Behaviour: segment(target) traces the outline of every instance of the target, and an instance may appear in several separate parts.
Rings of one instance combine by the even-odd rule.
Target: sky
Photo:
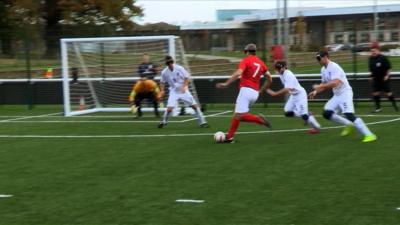
[[[216,10],[221,9],[271,9],[276,8],[276,0],[137,0],[136,4],[140,6],[144,9],[144,17],[135,21],[141,24],[148,23],[165,22],[178,25],[184,23],[199,21],[216,21]],[[400,4],[400,0],[328,0],[322,1],[320,0],[289,0],[288,5],[290,7],[310,7],[314,6],[325,7],[341,7],[373,5],[375,1],[379,4]],[[283,0],[281,0],[281,6],[283,6]]]

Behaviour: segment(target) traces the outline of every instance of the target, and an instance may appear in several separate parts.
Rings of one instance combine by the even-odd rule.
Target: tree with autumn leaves
[[[136,24],[132,21],[135,17],[139,17],[143,16],[141,7],[135,5],[136,0],[37,0],[1,0],[0,5],[0,30],[2,48],[2,52],[8,54],[12,52],[10,43],[12,39],[22,35],[30,37],[41,36],[45,43],[47,55],[54,55],[57,50],[59,38],[69,30],[81,31],[88,30],[94,30],[100,28],[109,32],[128,31],[134,28]]]

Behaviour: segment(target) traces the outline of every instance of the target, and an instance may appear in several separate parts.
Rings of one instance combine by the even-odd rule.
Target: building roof
[[[277,9],[259,10],[239,10],[231,10],[232,13],[229,13],[230,10],[218,10],[230,16],[234,19],[230,21],[202,22],[196,22],[184,24],[180,26],[180,30],[202,30],[235,29],[244,29],[249,27],[245,22],[253,22],[265,20],[275,20],[277,17]],[[308,7],[292,8],[288,8],[288,17],[292,18],[300,16],[309,17],[327,16],[344,15],[370,14],[374,13],[374,6],[355,6],[353,7],[327,8],[321,7]],[[378,5],[376,9],[378,13],[400,12],[400,4],[393,4],[389,5]],[[281,17],[283,17],[283,12],[281,12]],[[232,15],[236,13],[236,15]]]
[[[374,13],[374,6],[356,6],[352,7],[328,8],[288,8],[288,18],[302,16],[306,17],[321,16],[349,15],[364,14],[370,14]],[[236,15],[235,20],[244,22],[266,20],[273,20],[277,18],[277,9],[271,10],[265,10],[262,12],[256,12],[250,15]],[[375,10],[379,13],[400,12],[400,4],[392,4],[390,5],[378,5]],[[281,13],[282,18],[284,13]]]
[[[227,29],[240,29],[249,28],[249,26],[248,25],[243,23],[243,21],[219,21],[215,22],[196,22],[185,24],[180,25],[180,30],[208,30]]]

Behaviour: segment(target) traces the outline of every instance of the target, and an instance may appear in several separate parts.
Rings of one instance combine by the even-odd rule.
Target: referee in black
[[[373,99],[375,103],[375,109],[372,111],[376,113],[381,111],[380,98],[380,93],[383,92],[392,104],[395,110],[398,111],[398,108],[396,104],[395,98],[390,88],[390,83],[389,79],[391,66],[390,62],[387,57],[381,54],[378,43],[371,43],[369,62],[370,79],[372,86],[372,91]]]

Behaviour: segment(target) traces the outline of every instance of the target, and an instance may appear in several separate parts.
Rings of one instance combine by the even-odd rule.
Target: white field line
[[[13,195],[0,194],[0,198],[8,198],[13,197]]]
[[[224,114],[232,112],[233,111],[230,110],[222,112],[209,115],[205,115],[204,117],[206,118],[207,117],[214,117]],[[179,121],[183,123],[186,122],[196,120],[198,119],[196,118],[192,118],[190,119]]]
[[[203,203],[206,201],[202,200],[188,199],[178,199],[174,202],[181,203]]]
[[[101,121],[95,120],[43,120],[29,121],[26,120],[22,121],[5,121],[3,122],[5,123],[124,123],[128,124],[133,123],[159,123],[160,121],[161,120],[156,120],[152,121],[148,120],[137,120],[139,121],[125,120],[108,121],[100,120]],[[168,123],[182,123],[182,121],[168,121]]]
[[[78,115],[80,116],[76,116],[76,118],[135,118],[135,116],[129,115]],[[396,117],[400,116],[400,114],[357,114],[357,116],[362,117]],[[56,113],[52,115],[50,114],[34,116],[35,117],[40,117],[59,118],[67,118],[64,116],[56,115],[62,113]],[[32,116],[21,115],[23,116],[7,115],[0,115],[0,118],[27,118]],[[266,117],[276,118],[285,117],[282,113],[277,115],[271,114],[272,115],[265,114]],[[207,117],[231,118],[233,116],[213,115],[204,115]],[[179,118],[187,117],[192,119],[193,115],[185,115],[181,116],[176,116]],[[146,115],[145,115],[141,117],[144,118],[155,118],[154,116]],[[214,111],[215,112],[227,113],[227,111]],[[322,115],[313,115],[316,117],[322,117]],[[9,119],[5,120],[3,121],[9,121],[7,120]],[[212,112],[212,111],[208,111],[208,112]]]
[[[142,138],[151,137],[149,138],[156,137],[180,137],[203,136],[211,136],[215,133],[198,133],[196,134],[163,134],[131,135],[0,135],[0,138],[69,138],[73,139],[74,138],[78,139],[87,138]],[[300,129],[290,129],[274,130],[256,131],[252,131],[238,132],[235,134],[252,134],[275,133],[283,133],[303,131],[306,131],[310,128],[302,128]],[[367,125],[374,125],[379,124],[390,123],[400,121],[400,118],[395,118],[397,119],[386,120],[367,123]],[[330,127],[323,127],[322,129],[324,130],[341,128],[344,126],[334,126]]]
[[[0,122],[5,123],[156,123],[160,120],[117,120],[113,121],[101,120],[24,120],[28,117],[13,119],[4,120],[0,120]],[[361,117],[376,117],[381,118],[399,117],[400,115],[372,115],[366,114],[368,115],[358,115]],[[219,113],[204,116],[206,117],[227,118],[231,118],[231,116],[220,115],[223,114],[228,113],[232,111],[227,111]],[[169,121],[169,123],[182,123],[194,120],[197,118],[192,118],[190,119],[174,121]],[[284,115],[268,115],[267,118],[284,118]],[[65,118],[64,116],[46,116],[49,118],[53,119],[54,118]],[[83,117],[84,118],[102,118],[103,116],[91,116]],[[117,118],[122,116],[105,116],[103,118]],[[42,114],[41,116],[35,116],[39,118],[47,117]],[[315,117],[323,117],[320,115],[315,115]],[[76,117],[81,118],[83,116]]]
[[[8,122],[21,120],[34,118],[47,117],[49,116],[62,114],[62,112],[57,112],[59,113],[54,113],[39,115],[32,116],[28,116],[20,117],[12,119],[0,120],[0,122]]]

